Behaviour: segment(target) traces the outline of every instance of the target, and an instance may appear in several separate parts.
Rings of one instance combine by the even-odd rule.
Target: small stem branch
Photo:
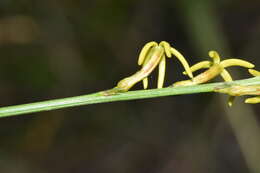
[[[239,80],[231,82],[222,82],[206,84],[197,85],[191,86],[167,88],[146,90],[130,91],[107,96],[103,95],[102,92],[97,92],[97,93],[80,96],[52,100],[20,105],[10,106],[0,108],[0,118],[5,117],[24,114],[29,113],[45,111],[65,108],[91,104],[100,103],[119,101],[128,100],[132,100],[148,98],[160,97],[164,96],[177,95],[191,94],[209,92],[214,92],[214,88],[219,87],[226,87],[234,85],[260,85],[260,77],[255,77],[247,79]]]

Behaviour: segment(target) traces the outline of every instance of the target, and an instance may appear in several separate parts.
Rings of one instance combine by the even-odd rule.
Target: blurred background
[[[191,64],[208,59],[208,50],[218,50],[222,58],[239,57],[252,62],[260,69],[259,51],[260,39],[260,2],[256,0],[217,0],[165,0],[159,1],[137,0],[0,0],[0,106],[5,106],[80,95],[96,92],[114,87],[119,80],[132,74],[138,70],[137,57],[144,44],[150,41],[168,41],[188,59]],[[260,172],[260,132],[259,127],[260,105],[243,105],[244,98],[237,98],[232,108],[227,107],[227,96],[210,93],[204,94],[164,97],[160,98],[99,104],[25,115],[0,119],[0,173],[7,173],[104,173],[210,173],[235,173]],[[183,69],[176,59],[168,59],[167,63],[166,86],[187,78],[181,74]],[[230,71],[236,79],[249,78],[248,70],[238,67],[231,67]],[[150,78],[150,88],[156,88],[157,71]],[[132,90],[142,89],[141,84],[137,84]],[[219,77],[216,81],[222,81]]]

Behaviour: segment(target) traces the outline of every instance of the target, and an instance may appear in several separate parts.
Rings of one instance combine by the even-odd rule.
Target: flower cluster
[[[233,80],[230,74],[226,69],[228,67],[235,66],[239,66],[247,68],[254,68],[254,65],[244,60],[231,58],[226,60],[220,61],[220,57],[218,53],[215,51],[210,51],[209,54],[213,61],[202,61],[196,64],[191,67],[191,71],[194,72],[201,69],[207,68],[209,69],[203,72],[191,79],[190,80],[180,81],[173,84],[174,87],[180,86],[195,85],[207,82],[219,75],[222,77],[225,82],[229,82]],[[228,106],[232,106],[235,97],[231,95],[228,100]],[[185,72],[182,73],[186,74]]]
[[[232,77],[226,68],[233,66],[240,66],[249,69],[250,74],[254,76],[260,76],[260,72],[253,70],[254,66],[253,64],[247,61],[241,59],[231,58],[226,59],[221,61],[219,54],[215,51],[209,51],[209,56],[213,61],[202,61],[190,67],[187,61],[183,55],[168,43],[165,41],[160,42],[159,44],[153,41],[146,44],[142,49],[139,55],[138,61],[138,65],[142,68],[134,74],[130,76],[119,81],[116,87],[104,93],[108,95],[113,94],[120,92],[125,92],[132,88],[138,82],[142,81],[144,89],[147,89],[148,85],[148,77],[157,66],[159,70],[158,77],[157,88],[162,88],[164,84],[164,81],[166,69],[166,58],[172,58],[172,56],[176,57],[180,61],[184,68],[183,74],[188,76],[191,79],[176,82],[169,87],[174,87],[196,85],[208,82],[209,81],[220,75],[224,81],[228,82],[232,81]],[[224,93],[230,95],[228,103],[231,107],[235,96],[248,95],[260,95],[260,86],[253,86],[234,86],[226,88],[216,89],[216,92]],[[260,103],[260,96],[255,97],[246,99],[245,103]],[[194,77],[192,73],[202,69],[207,69],[199,74]]]
[[[171,58],[173,54],[179,61],[180,61],[189,77],[193,79],[193,76],[190,67],[188,63],[182,54],[174,48],[168,43],[164,41],[163,41],[159,43],[159,44],[155,42],[150,42],[145,45],[142,49],[139,55],[138,61],[138,65],[142,66],[142,68],[134,74],[129,77],[122,79],[112,91],[113,93],[113,90],[117,92],[125,92],[127,91],[140,81],[143,81],[143,86],[145,90],[148,86],[148,78],[147,78],[156,67],[159,66],[159,70],[157,87],[162,89],[164,82],[165,73],[166,65],[166,57]]]

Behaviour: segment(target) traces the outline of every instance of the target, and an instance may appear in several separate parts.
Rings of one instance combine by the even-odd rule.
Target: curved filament
[[[173,48],[170,49],[172,54],[176,56],[176,58],[180,61],[189,77],[192,78],[193,78],[193,76],[192,72],[188,63],[184,57],[180,52]]]

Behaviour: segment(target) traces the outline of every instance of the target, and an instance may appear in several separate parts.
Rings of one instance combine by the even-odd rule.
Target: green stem
[[[146,90],[130,91],[123,93],[119,93],[112,95],[104,95],[103,92],[97,92],[97,93],[80,96],[52,100],[20,105],[10,106],[0,108],[0,118],[5,117],[24,114],[29,113],[45,111],[58,109],[77,106],[90,104],[110,102],[128,100],[132,100],[148,98],[160,97],[164,96],[177,95],[189,94],[209,92],[214,92],[214,88],[219,87],[225,87],[235,85],[260,85],[260,77],[252,77],[254,78],[244,79],[226,83],[224,82],[205,84],[190,86],[167,88]]]

